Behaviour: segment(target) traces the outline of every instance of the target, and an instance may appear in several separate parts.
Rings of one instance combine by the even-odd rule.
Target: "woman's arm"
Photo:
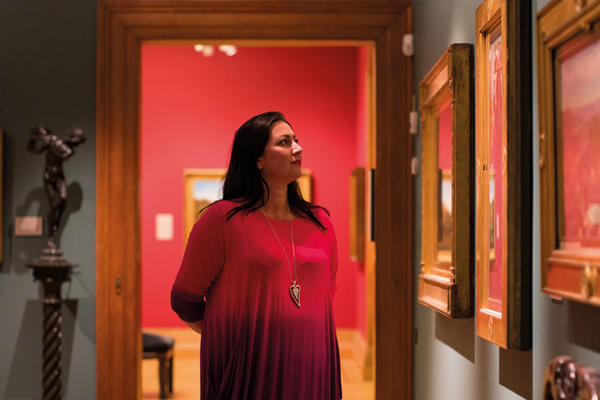
[[[171,307],[185,323],[196,332],[201,333],[202,329],[200,324],[203,319],[207,293],[224,266],[225,253],[224,238],[225,234],[224,227],[226,221],[222,204],[211,205],[193,227],[185,250],[183,259],[171,291]]]
[[[204,317],[204,312],[206,303],[203,295],[202,296],[195,298],[179,291],[173,286],[171,293],[171,307],[178,315],[181,320],[182,320],[196,332],[201,333],[201,324]]]

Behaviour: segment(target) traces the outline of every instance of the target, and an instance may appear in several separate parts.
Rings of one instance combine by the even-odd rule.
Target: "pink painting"
[[[438,221],[438,262],[451,263],[451,249],[453,238],[452,209],[452,108],[449,100],[441,106],[438,121],[438,153],[439,185],[438,208],[439,212]]]
[[[561,87],[560,109],[562,110],[562,139],[563,157],[562,170],[564,201],[564,231],[561,238],[561,248],[569,249],[588,248],[600,248],[600,38],[572,41],[561,49],[560,54],[561,65],[560,69]]]
[[[501,35],[490,42],[489,62],[490,80],[490,154],[489,183],[490,231],[490,251],[488,307],[500,312],[500,301],[502,297],[502,215],[503,186],[502,171],[503,135],[502,116],[503,104],[502,99],[503,83],[502,46]]]

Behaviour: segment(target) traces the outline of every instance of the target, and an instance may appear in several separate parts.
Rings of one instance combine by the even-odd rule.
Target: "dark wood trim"
[[[412,9],[408,10],[377,39],[376,50],[376,161],[375,184],[375,207],[376,277],[375,286],[376,306],[375,353],[376,399],[412,399],[413,256],[412,251],[413,201],[412,180],[410,164],[412,156],[412,138],[408,131],[408,116],[411,105],[412,77],[412,60],[405,57],[401,50],[403,33],[412,31]]]
[[[141,42],[155,40],[217,39],[264,40],[324,40],[369,41],[376,46],[376,133],[377,137],[376,230],[376,394],[379,399],[412,398],[412,323],[413,271],[412,248],[412,178],[410,174],[412,147],[408,124],[412,86],[412,59],[402,55],[402,35],[412,31],[411,2],[365,1],[342,2],[338,1],[308,2],[255,1],[243,2],[215,1],[210,2],[100,1],[98,6],[97,102],[97,399],[131,399],[140,397],[141,319],[139,180],[139,71]]]
[[[509,60],[507,64],[507,104],[507,124],[508,158],[507,162],[508,186],[507,201],[508,223],[507,227],[508,245],[507,261],[508,265],[507,283],[508,289],[508,323],[507,346],[512,349],[529,350],[532,344],[532,301],[531,297],[532,261],[532,198],[533,194],[532,157],[532,106],[531,7],[531,2],[507,1],[507,26],[508,32],[507,41]]]

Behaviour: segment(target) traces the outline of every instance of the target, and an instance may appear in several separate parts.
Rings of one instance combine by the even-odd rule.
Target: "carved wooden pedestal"
[[[33,269],[34,279],[41,282],[44,290],[43,307],[43,375],[42,387],[44,400],[51,400],[62,399],[62,338],[61,287],[63,282],[70,281],[71,272],[74,265],[62,257],[62,251],[58,249],[44,249],[42,257],[27,266]]]

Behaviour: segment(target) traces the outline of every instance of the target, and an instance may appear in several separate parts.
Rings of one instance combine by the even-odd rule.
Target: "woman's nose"
[[[292,149],[292,153],[295,154],[300,154],[303,150],[303,148],[298,144],[300,143],[294,142],[293,148]]]

